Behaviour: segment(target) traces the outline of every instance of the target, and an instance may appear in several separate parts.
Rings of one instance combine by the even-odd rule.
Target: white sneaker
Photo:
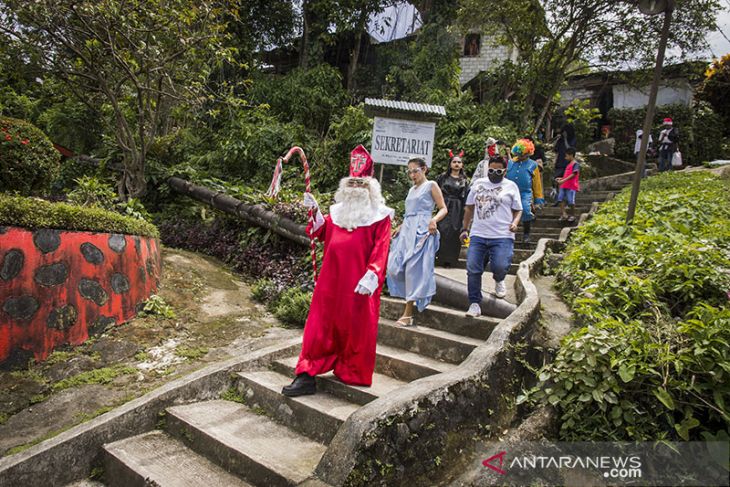
[[[477,317],[481,315],[481,309],[479,304],[477,303],[471,303],[470,307],[466,313],[467,316],[473,317]]]
[[[504,280],[500,281],[495,281],[495,296],[498,298],[504,298],[506,295],[506,289],[505,285]]]

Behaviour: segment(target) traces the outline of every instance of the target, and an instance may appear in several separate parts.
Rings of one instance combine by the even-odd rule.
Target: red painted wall
[[[91,334],[103,331],[107,326],[122,323],[134,317],[139,307],[151,294],[156,292],[159,282],[161,261],[158,239],[128,235],[67,231],[44,229],[33,231],[17,227],[0,227],[0,364],[14,357],[21,359],[32,353],[36,360],[43,360],[59,345],[67,343],[74,345],[82,344]]]

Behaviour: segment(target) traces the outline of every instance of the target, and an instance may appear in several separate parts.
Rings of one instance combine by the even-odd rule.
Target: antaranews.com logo
[[[729,487],[728,460],[730,456],[730,442],[704,442],[658,443],[644,442],[630,443],[608,442],[576,442],[572,443],[528,442],[493,443],[484,445],[480,477],[480,485],[532,485],[537,482],[541,485],[589,485],[701,486],[712,485]]]
[[[481,462],[484,466],[502,475],[507,475],[507,469],[536,470],[555,469],[595,469],[603,472],[603,477],[613,479],[637,479],[642,478],[642,462],[640,456],[618,456],[583,457],[561,456],[557,457],[532,455],[517,456],[507,461],[507,451],[502,451]]]

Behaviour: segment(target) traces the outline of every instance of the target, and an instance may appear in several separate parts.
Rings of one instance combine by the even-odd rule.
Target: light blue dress
[[[428,228],[435,204],[431,192],[434,181],[428,181],[410,189],[405,202],[405,212],[404,219],[398,234],[391,243],[386,276],[389,294],[394,297],[403,298],[408,301],[414,301],[419,311],[423,311],[427,307],[436,291],[434,266],[435,256],[440,244],[440,234],[429,235]]]

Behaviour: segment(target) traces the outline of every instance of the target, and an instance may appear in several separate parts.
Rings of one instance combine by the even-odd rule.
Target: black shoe
[[[282,394],[289,397],[295,397],[303,395],[310,395],[316,393],[316,383],[315,378],[306,373],[303,373],[298,375],[290,385],[283,387]]]
[[[560,201],[556,201],[550,206],[554,207],[558,207],[560,205]]]
[[[528,233],[524,233],[523,236],[522,242],[525,243],[529,243],[530,241],[530,234]]]

